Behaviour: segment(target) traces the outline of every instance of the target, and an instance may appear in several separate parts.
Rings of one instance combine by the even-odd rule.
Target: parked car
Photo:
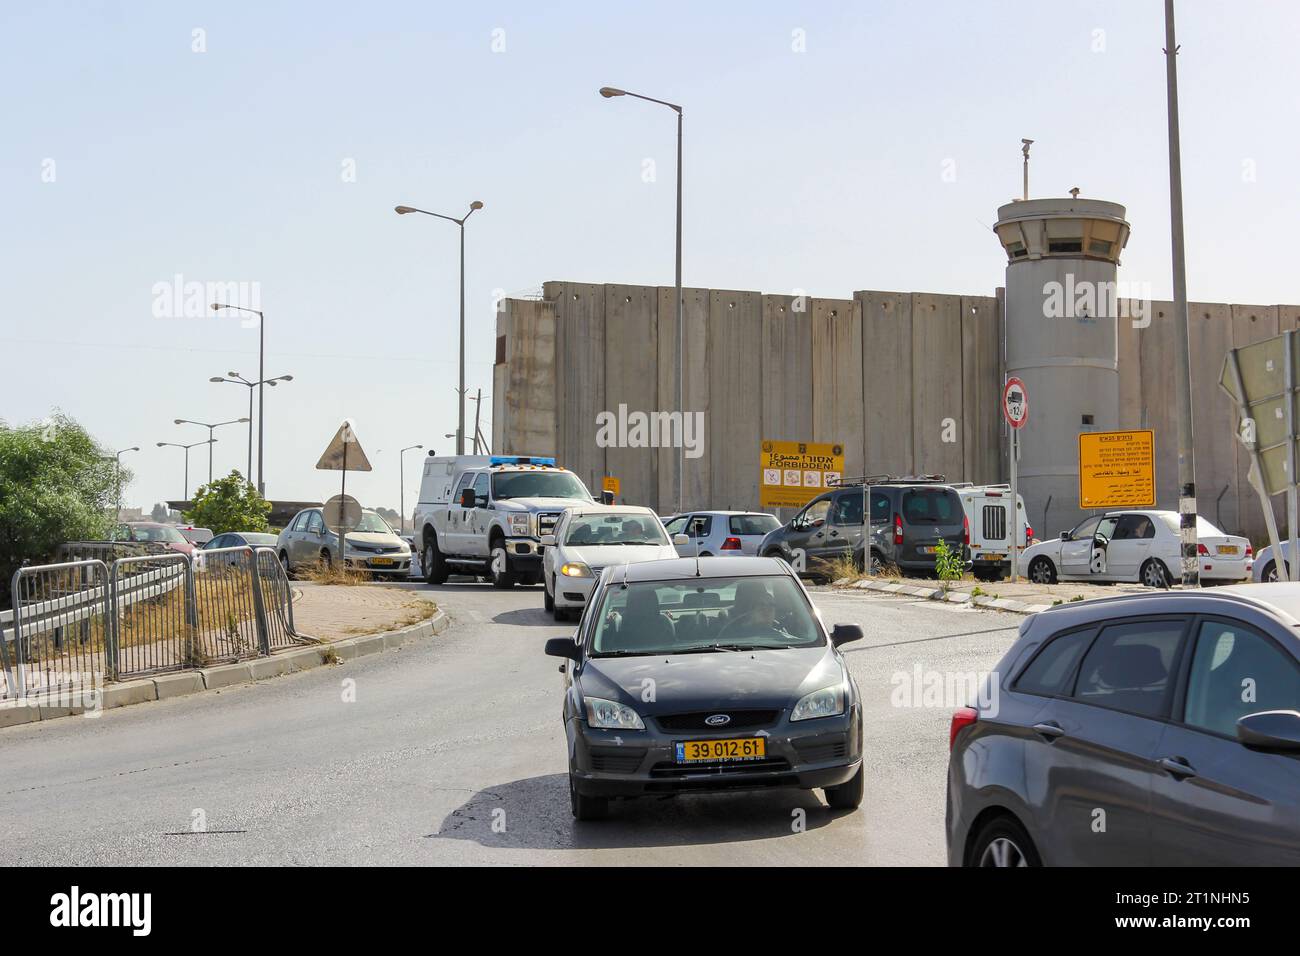
[[[1252,573],[1253,581],[1261,583],[1270,583],[1287,580],[1290,569],[1290,541],[1284,538],[1279,542],[1283,559],[1280,563],[1275,559],[1273,547],[1269,544],[1262,548],[1254,558]]]
[[[227,532],[209,539],[195,554],[195,567],[200,570],[209,570],[222,565],[230,566],[241,564],[243,560],[238,552],[230,552],[219,554],[212,553],[223,549],[249,547],[277,548],[278,536],[270,533],[244,532]]]
[[[608,566],[677,558],[673,544],[656,514],[645,507],[591,505],[566,509],[552,532],[542,535],[544,606],[558,621],[577,614],[586,604],[601,571]]]
[[[119,540],[156,545],[162,549],[174,551],[190,556],[195,552],[195,546],[183,537],[176,527],[158,522],[128,522],[119,526],[115,540]]]
[[[859,692],[838,647],[863,636],[860,626],[840,624],[827,631],[797,577],[786,563],[766,558],[713,558],[656,561],[605,568],[575,636],[548,640],[545,653],[565,658],[563,716],[567,741],[571,811],[579,821],[604,817],[610,800],[649,795],[787,787],[822,790],[831,808],[856,809],[863,797],[862,720]]]
[[[1139,582],[1151,587],[1168,588],[1181,568],[1180,518],[1177,512],[1154,510],[1114,511],[1086,518],[1069,532],[1062,532],[1059,539],[1044,541],[1025,549],[1021,564],[1030,580],[1044,585],[1063,580],[1106,582]],[[1252,547],[1245,537],[1227,535],[1203,517],[1198,517],[1197,529],[1200,578],[1209,582],[1238,582],[1250,577],[1254,561]]]
[[[1018,494],[1013,508],[1009,484],[977,485],[961,483],[953,486],[961,499],[970,532],[969,543],[973,573],[981,580],[1001,580],[1010,574],[1011,528],[1018,528],[1019,539],[1017,545],[1021,555],[1033,540],[1033,528],[1028,524],[1023,499]]]
[[[674,516],[664,520],[665,527],[670,535],[686,534],[686,542],[676,545],[676,552],[680,557],[737,556],[756,556],[766,535],[781,526],[779,520],[771,514],[756,512],[729,511],[693,511]]]
[[[1266,589],[1239,585],[1209,590],[1142,593],[1056,607],[1030,617],[979,697],[989,704],[957,710],[951,722],[946,819],[949,864],[956,866],[1116,865],[1300,866],[1300,584],[1281,583]]]
[[[359,526],[347,533],[346,565],[379,575],[405,578],[409,573],[411,554],[409,547],[376,512],[364,508]],[[326,529],[321,508],[311,508],[300,511],[278,537],[275,546],[278,555],[288,574],[293,574],[301,568],[334,562],[338,547],[338,536]]]
[[[829,577],[829,569],[837,560],[851,558],[860,567],[864,567],[863,512],[866,504],[870,514],[870,556],[877,572],[891,566],[904,572],[933,573],[939,541],[961,551],[964,562],[970,564],[969,526],[959,494],[938,475],[921,478],[869,478],[845,480],[841,487],[818,496],[785,525],[769,533],[760,546],[761,555],[784,558],[802,574],[819,578]]]

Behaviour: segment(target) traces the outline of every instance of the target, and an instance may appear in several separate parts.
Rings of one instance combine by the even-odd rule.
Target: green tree
[[[226,477],[200,487],[193,497],[191,509],[183,514],[184,519],[193,526],[209,528],[215,535],[231,532],[263,532],[267,530],[271,505],[257,493],[256,489],[236,470]]]
[[[7,605],[12,574],[24,563],[42,563],[54,558],[59,545],[70,540],[107,539],[113,524],[118,478],[115,459],[74,420],[56,411],[47,421],[13,428],[0,422],[0,604]],[[120,477],[124,486],[130,479],[130,472],[124,468]]]

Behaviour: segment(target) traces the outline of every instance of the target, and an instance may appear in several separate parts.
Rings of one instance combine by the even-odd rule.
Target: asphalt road
[[[943,793],[950,702],[895,707],[900,673],[988,671],[1014,639],[1021,618],[998,612],[863,594],[814,593],[827,623],[860,622],[868,637],[844,650],[865,697],[866,798],[859,812],[829,811],[817,792],[786,791],[692,796],[618,803],[606,822],[576,824],[569,812],[557,661],[540,653],[545,639],[571,631],[542,612],[539,588],[500,592],[479,584],[410,587],[433,594],[454,622],[440,637],[355,661],[214,693],[117,709],[95,719],[71,718],[0,730],[0,864],[551,864],[776,865],[801,864],[940,865],[944,862]]]

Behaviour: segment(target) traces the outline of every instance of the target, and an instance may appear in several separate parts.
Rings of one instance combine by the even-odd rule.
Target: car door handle
[[[831,537],[838,537],[838,533],[837,531],[833,531],[829,533]]]
[[[1064,730],[1055,721],[1048,721],[1036,724],[1033,727],[1034,732],[1051,742],[1064,734]]]
[[[1172,775],[1178,778],[1184,778],[1193,777],[1197,775],[1195,770],[1185,759],[1177,757],[1164,757],[1157,761],[1158,765]]]

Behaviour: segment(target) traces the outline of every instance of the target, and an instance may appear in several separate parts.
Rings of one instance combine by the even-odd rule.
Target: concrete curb
[[[325,665],[327,652],[332,648],[338,661],[346,661],[396,648],[409,641],[425,639],[441,633],[450,625],[446,612],[440,609],[429,619],[401,629],[295,648],[268,657],[106,685],[101,692],[101,709],[107,709],[165,699],[268,679]],[[0,728],[81,714],[87,709],[82,706],[53,706],[32,700],[27,702],[7,701],[0,704]]]
[[[893,583],[862,580],[850,585],[841,586],[836,590],[862,589],[958,604],[966,604],[1024,615],[1034,614],[1049,609],[1050,605],[1033,604],[986,595],[974,596],[967,592],[945,592],[942,588],[922,587]]]

